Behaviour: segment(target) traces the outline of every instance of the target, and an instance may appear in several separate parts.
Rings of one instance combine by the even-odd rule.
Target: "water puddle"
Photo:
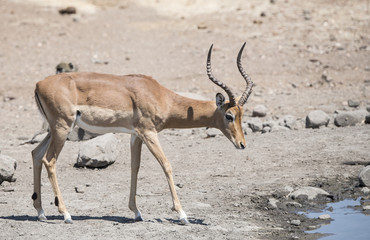
[[[370,205],[370,200],[361,200],[361,198],[356,199],[358,200],[347,199],[339,202],[327,204],[326,208],[321,212],[309,212],[304,213],[307,217],[312,218],[317,218],[324,214],[329,214],[332,220],[329,225],[324,225],[319,228],[314,230],[306,231],[308,233],[319,233],[327,235],[320,239],[331,240],[329,239],[338,240],[344,239],[369,240],[370,238],[370,215],[366,215],[362,207]],[[370,210],[366,210],[368,214]]]

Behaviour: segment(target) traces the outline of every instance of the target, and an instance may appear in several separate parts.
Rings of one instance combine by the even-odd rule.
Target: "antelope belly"
[[[76,125],[90,132],[98,134],[113,133],[124,133],[135,134],[135,131],[130,123],[130,114],[122,111],[101,108],[97,107],[85,106],[80,106],[78,110],[79,114],[77,114],[76,119]]]

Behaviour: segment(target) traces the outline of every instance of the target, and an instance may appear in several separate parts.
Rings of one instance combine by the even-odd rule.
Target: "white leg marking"
[[[189,224],[189,221],[188,221],[186,213],[182,210],[179,212],[179,216],[180,224],[185,225]]]
[[[45,221],[48,219],[46,217],[43,209],[39,210],[37,210],[38,212],[38,220],[41,221]]]
[[[73,222],[71,216],[67,211],[65,214],[64,212],[64,222],[70,224],[74,223]]]

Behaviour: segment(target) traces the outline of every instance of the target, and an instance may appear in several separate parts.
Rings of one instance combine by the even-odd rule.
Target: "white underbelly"
[[[77,116],[76,119],[76,125],[83,129],[88,131],[92,133],[100,134],[111,133],[123,133],[134,134],[136,133],[134,129],[130,129],[122,127],[118,127],[102,126],[98,126],[89,124],[83,121],[80,116]]]

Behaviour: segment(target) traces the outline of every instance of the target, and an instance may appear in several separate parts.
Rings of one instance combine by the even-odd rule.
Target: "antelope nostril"
[[[242,143],[240,143],[240,145],[241,149],[245,149],[245,145]]]

